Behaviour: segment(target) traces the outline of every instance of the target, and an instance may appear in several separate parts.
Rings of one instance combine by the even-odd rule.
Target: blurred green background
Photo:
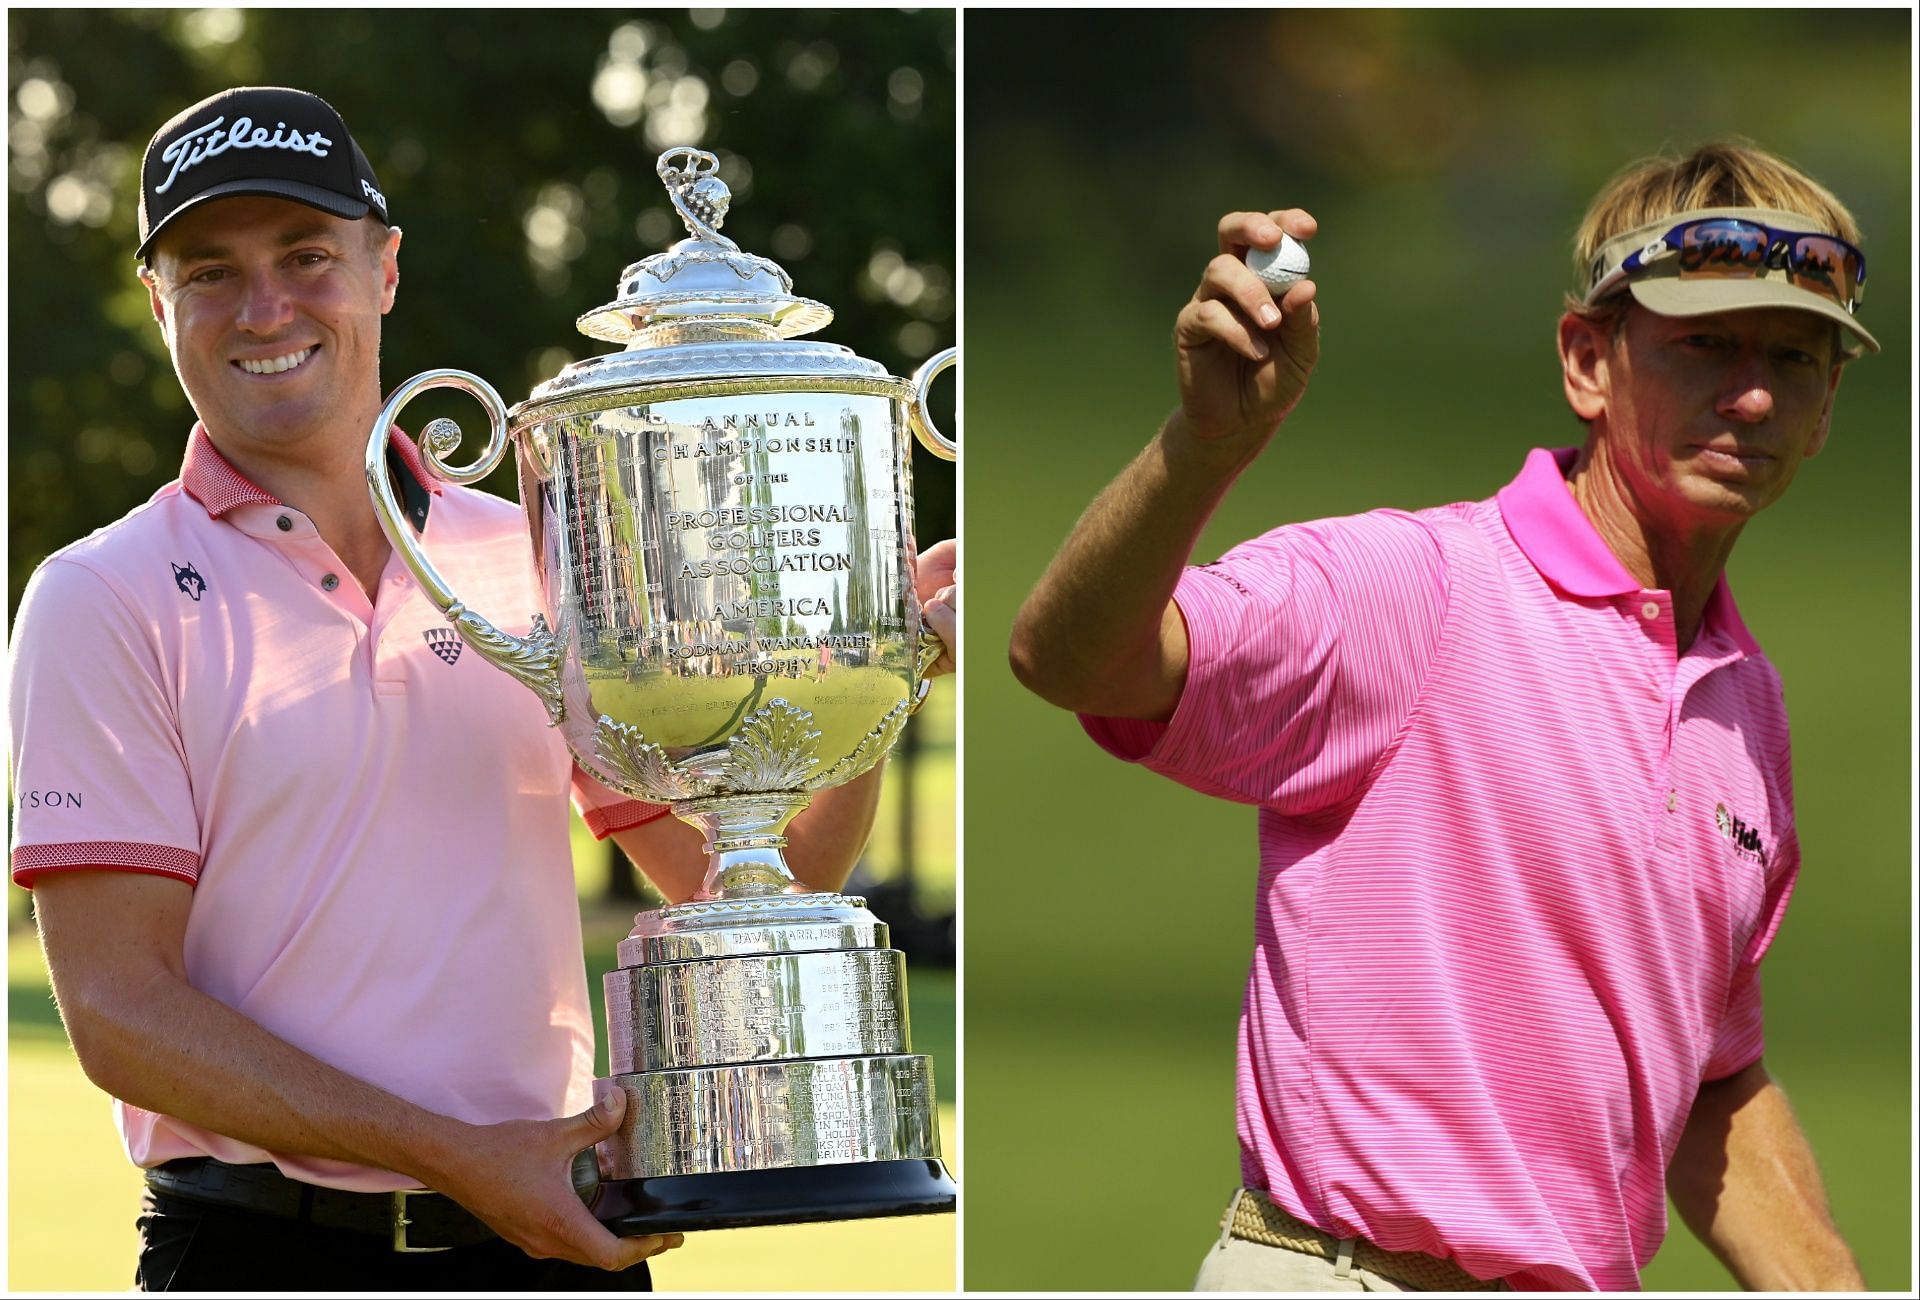
[[[1835,1211],[1875,1289],[1912,1286],[1910,698],[1911,278],[1909,16],[1905,11],[1651,11],[968,13],[966,20],[966,527],[968,588],[965,991],[968,1163],[965,1281],[978,1290],[1188,1288],[1236,1181],[1232,1043],[1249,953],[1256,857],[1253,811],[1210,801],[1100,755],[1071,719],[1023,694],[1000,658],[1014,611],[1085,504],[1151,436],[1174,401],[1171,323],[1215,250],[1214,221],[1228,209],[1306,206],[1321,222],[1312,250],[1323,315],[1323,358],[1307,396],[1273,446],[1234,489],[1198,546],[1199,560],[1283,521],[1486,497],[1516,473],[1528,447],[1577,443],[1581,432],[1561,397],[1552,330],[1571,277],[1571,236],[1592,194],[1629,160],[1736,132],[1798,163],[1841,195],[1865,226],[1871,279],[1864,315],[1886,352],[1847,369],[1827,450],[1741,542],[1730,575],[1747,621],[1782,671],[1792,712],[1805,872],[1766,971],[1770,1066],[1788,1090],[1822,1160]],[[1678,1222],[1643,1280],[1648,1289],[1730,1289],[1731,1279]]]
[[[383,379],[390,387],[419,370],[454,366],[484,375],[511,403],[573,361],[608,349],[575,332],[576,316],[614,297],[622,267],[684,235],[653,169],[663,148],[690,143],[717,153],[734,197],[725,233],[791,272],[797,292],[833,306],[837,319],[818,335],[905,374],[953,339],[956,308],[956,19],[952,11],[522,10],[10,10],[8,16],[8,611],[46,553],[117,518],[175,476],[192,418],[133,272],[138,168],[146,139],[172,113],[229,84],[291,84],[325,96],[353,127],[404,230],[401,295],[384,333]],[[105,1098],[82,1077],[53,1013],[22,890],[9,889],[9,1119],[9,1136],[8,1280],[19,1290],[119,1290],[132,1279],[138,1182],[115,1138]],[[944,681],[896,750],[874,836],[854,881],[909,954],[915,1048],[933,1055],[947,1133],[954,1136],[955,688]],[[952,1216],[701,1235],[659,1266],[661,1286],[681,1290],[940,1290],[953,1285],[955,1220]],[[606,962],[644,898],[625,862],[581,834],[574,845],[590,965]],[[956,473],[915,449],[917,529],[922,545],[953,533]],[[409,426],[446,414],[474,429],[478,410],[464,398],[434,393],[408,409]],[[511,457],[483,486],[514,496]],[[952,383],[934,392],[935,416],[950,429]]]

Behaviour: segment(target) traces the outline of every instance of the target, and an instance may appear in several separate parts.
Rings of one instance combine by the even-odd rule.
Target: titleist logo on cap
[[[305,135],[298,131],[288,131],[284,122],[277,123],[273,132],[254,124],[251,118],[241,115],[224,133],[220,129],[226,120],[224,115],[189,131],[167,145],[161,153],[162,161],[172,163],[168,178],[152,190],[157,194],[166,192],[180,174],[207,159],[234,149],[282,149],[326,158],[334,141],[317,130]]]

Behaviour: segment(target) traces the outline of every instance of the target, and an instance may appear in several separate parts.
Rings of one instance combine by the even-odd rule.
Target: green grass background
[[[37,940],[25,915],[25,892],[13,888],[9,902],[8,985],[8,1227],[6,1283],[13,1292],[128,1290],[139,1251],[134,1224],[142,1185],[114,1131],[109,1099],[85,1078],[71,1052],[51,1000]],[[937,1291],[954,1286],[956,1217],[946,1215],[689,1234],[685,1245],[654,1262],[657,1287],[676,1291]],[[920,751],[912,768],[916,897],[925,912],[950,908],[955,894],[954,690],[950,681],[940,683],[911,725],[919,730]],[[908,971],[913,1048],[933,1058],[946,1162],[958,1180],[955,980],[952,970],[915,964]],[[573,853],[583,893],[583,923],[602,1074],[607,1070],[601,981],[633,917],[597,903],[607,851],[576,822]],[[890,765],[873,836],[854,883],[891,879],[900,869],[898,795],[909,768]]]
[[[1911,1288],[1912,774],[1910,769],[1912,377],[1908,15],[1785,14],[1705,17],[1749,36],[1725,59],[1697,45],[1701,16],[1644,12],[1576,15],[1105,14],[1098,44],[1042,69],[1070,25],[1007,12],[969,14],[965,357],[968,632],[965,954],[968,1152],[966,1282],[975,1289],[1187,1289],[1238,1178],[1233,1113],[1233,1038],[1252,939],[1255,813],[1204,798],[1101,755],[1071,719],[1021,692],[1002,657],[1014,611],[1081,510],[1151,435],[1175,399],[1169,340],[1173,318],[1213,252],[1215,218],[1229,208],[1305,205],[1321,220],[1312,253],[1323,313],[1324,358],[1306,398],[1265,456],[1236,485],[1197,547],[1199,560],[1283,521],[1485,497],[1515,475],[1528,447],[1579,441],[1559,388],[1552,333],[1574,228],[1593,190],[1632,157],[1738,130],[1806,165],[1848,200],[1870,234],[1868,319],[1886,351],[1847,369],[1828,448],[1740,542],[1729,572],[1745,618],[1782,673],[1793,720],[1803,877],[1765,971],[1770,1067],[1787,1089],[1821,1159],[1835,1212],[1875,1289]],[[1732,1289],[1732,1280],[1678,1222],[1643,1278],[1647,1289]],[[1335,144],[1298,137],[1373,111],[1386,145],[1353,128]],[[1450,115],[1465,122],[1445,152],[1427,125]],[[1458,95],[1398,93],[1416,73]],[[1843,77],[1802,75],[1810,47]],[[1337,94],[1302,83],[1306,65],[1338,81]]]

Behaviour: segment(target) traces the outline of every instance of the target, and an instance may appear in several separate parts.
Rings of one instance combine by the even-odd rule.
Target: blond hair
[[[1857,222],[1835,195],[1792,164],[1746,141],[1709,142],[1684,157],[1657,156],[1634,162],[1611,179],[1593,200],[1574,238],[1575,280],[1582,290],[1566,295],[1566,309],[1588,320],[1613,324],[1616,332],[1624,320],[1625,296],[1587,308],[1582,301],[1593,261],[1607,241],[1666,216],[1689,210],[1729,207],[1768,208],[1806,216],[1814,229],[1839,236],[1858,247],[1862,238]]]

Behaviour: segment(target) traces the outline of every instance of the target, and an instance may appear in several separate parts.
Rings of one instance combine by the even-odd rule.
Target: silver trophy
[[[624,270],[616,300],[579,318],[580,331],[625,349],[572,364],[510,410],[481,378],[455,370],[426,371],[395,389],[369,435],[366,469],[380,521],[397,552],[467,643],[538,694],[580,766],[610,787],[670,808],[706,834],[710,865],[695,900],[640,914],[605,985],[612,1075],[630,1098],[624,1128],[601,1148],[612,1169],[593,1206],[621,1234],[952,1210],[956,1190],[941,1162],[930,1060],[910,1052],[904,960],[860,897],[805,891],[783,861],[784,829],[818,791],[852,781],[884,758],[923,696],[940,641],[924,631],[914,587],[910,436],[949,461],[955,452],[926,413],[927,388],[955,355],[941,352],[905,381],[838,345],[795,340],[832,320],[829,307],[794,295],[788,273],[718,233],[730,199],[712,154],[682,147],[660,156],[658,172],[691,237]],[[462,469],[444,463],[461,440],[457,424],[435,419],[421,433],[427,470],[453,484],[478,482],[517,441],[519,484],[544,596],[525,636],[508,634],[463,604],[434,569],[405,519],[386,465],[387,431],[413,396],[439,386],[466,391],[487,409],[491,438],[482,459]]]

